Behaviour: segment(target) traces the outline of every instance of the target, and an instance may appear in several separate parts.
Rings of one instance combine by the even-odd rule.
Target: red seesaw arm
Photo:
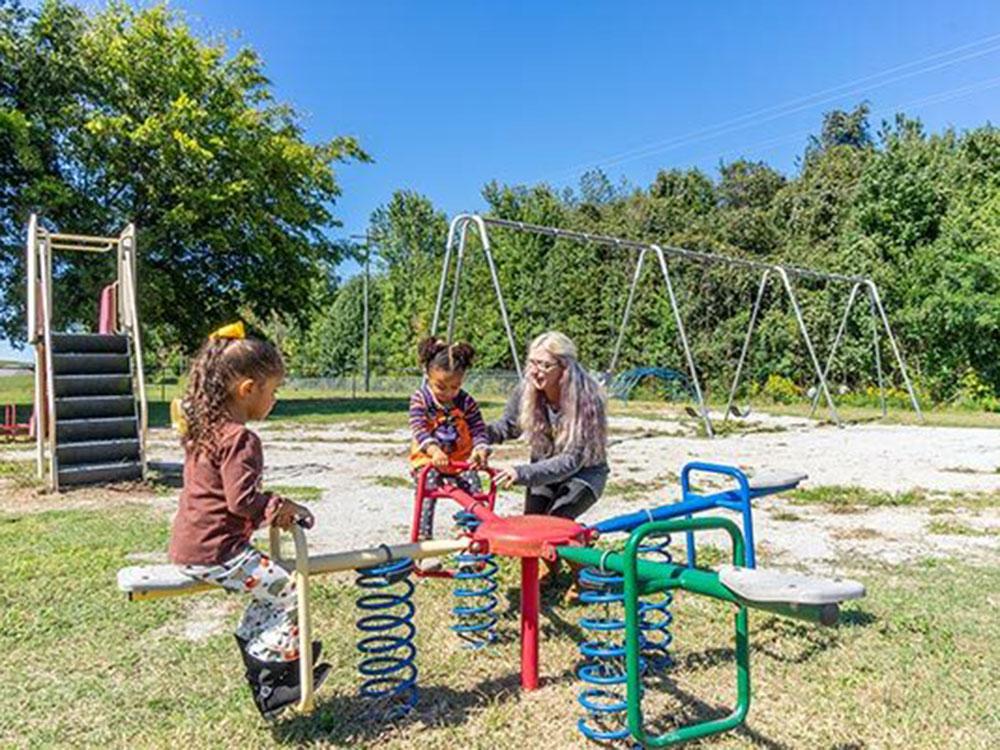
[[[430,463],[420,469],[417,478],[417,484],[411,532],[411,541],[417,541],[419,533],[419,522],[424,502],[429,499],[448,498],[459,504],[463,509],[476,515],[481,521],[495,517],[493,510],[496,501],[497,487],[495,479],[498,470],[488,467],[474,468],[470,463],[463,461],[456,461],[439,470]],[[441,487],[429,490],[426,485],[429,472],[436,471],[445,478],[471,470],[486,473],[490,478],[490,486],[486,493],[472,495],[445,479]]]

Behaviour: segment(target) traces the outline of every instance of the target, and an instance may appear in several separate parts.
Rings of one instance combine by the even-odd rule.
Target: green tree
[[[1000,396],[1000,131],[991,126],[968,133],[958,145],[946,184],[951,187],[946,214],[934,218],[934,241],[918,245],[902,291],[896,290],[897,296],[903,300],[907,340],[910,349],[917,352],[919,362],[938,397],[948,397],[975,384],[982,384],[981,390]],[[914,221],[916,227],[926,226],[928,222]]]
[[[873,144],[868,116],[871,108],[867,102],[863,102],[850,111],[836,110],[824,114],[820,136],[810,136],[805,155],[807,161],[811,158],[831,148],[842,146],[858,149],[870,148]]]
[[[147,326],[158,327],[158,340],[193,345],[214,325],[246,309],[265,319],[273,310],[304,322],[309,316],[310,282],[341,257],[327,230],[338,225],[330,209],[340,191],[333,168],[338,161],[369,159],[354,139],[340,136],[316,145],[305,141],[297,112],[274,99],[259,56],[249,47],[231,51],[221,43],[199,41],[178,14],[162,5],[139,9],[118,1],[91,15],[61,0],[48,0],[31,12],[10,0],[0,0],[0,145],[0,232],[0,279],[4,291],[0,306],[0,331],[11,341],[23,337],[23,227],[31,210],[40,212],[51,226],[68,231],[106,234],[133,220],[138,228],[141,315]],[[92,322],[99,287],[112,278],[111,260],[67,254],[56,265],[56,326]]]
[[[430,333],[431,321],[447,230],[447,221],[443,213],[436,210],[427,198],[411,191],[397,191],[386,205],[376,210],[371,217],[371,231],[377,249],[378,293],[381,299],[377,324],[372,326],[371,350],[373,367],[383,370],[398,370],[416,367],[416,341]]]
[[[730,163],[720,165],[720,179],[716,190],[722,210],[720,214],[722,238],[730,245],[752,255],[767,255],[773,253],[780,241],[771,208],[775,197],[786,182],[785,178],[775,170],[762,162],[752,162],[741,159]]]
[[[305,333],[296,349],[297,355],[293,361],[294,374],[308,377],[325,377],[343,375],[360,372],[362,367],[363,317],[363,276],[357,275],[346,282],[338,289],[329,306],[324,308]],[[369,293],[370,330],[377,329],[380,318],[380,285],[372,284]]]
[[[850,111],[827,114],[797,173],[784,176],[763,163],[743,160],[720,164],[716,179],[697,170],[662,169],[644,190],[617,186],[599,170],[586,174],[577,191],[490,182],[482,189],[489,216],[754,259],[870,276],[877,282],[913,375],[939,399],[959,398],[990,406],[1000,388],[1000,137],[994,128],[927,135],[919,122],[902,116],[882,125],[873,140],[864,104]],[[490,240],[519,352],[540,331],[556,327],[574,338],[587,366],[603,370],[609,360],[637,259],[633,251],[491,227]],[[372,229],[381,239],[382,256],[373,279],[373,365],[383,372],[413,368],[415,342],[429,330],[447,226],[445,217],[423,196],[401,191],[373,215]],[[729,388],[761,272],[722,264],[701,265],[668,255],[673,284],[703,385],[715,397]],[[781,376],[803,391],[816,378],[785,295],[772,277],[747,365],[748,387],[763,387],[771,376]],[[650,254],[637,294],[618,367],[655,364],[687,372],[659,266]],[[511,368],[512,360],[478,237],[470,232],[456,317],[457,335],[471,341],[479,353],[478,367]],[[309,352],[318,373],[353,370],[360,343],[358,281],[340,287],[330,315],[314,322],[295,351]],[[851,285],[792,277],[819,358],[825,359]],[[865,386],[875,383],[869,310],[864,296],[857,303],[831,376],[834,385]],[[884,340],[881,358],[891,381],[902,384]]]

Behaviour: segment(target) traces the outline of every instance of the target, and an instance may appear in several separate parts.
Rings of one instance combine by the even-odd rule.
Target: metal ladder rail
[[[44,389],[41,374],[45,368],[38,342],[38,318],[39,314],[37,297],[39,293],[38,266],[39,249],[38,244],[37,219],[36,214],[30,214],[26,250],[27,344],[32,347],[34,355],[34,398],[36,453],[36,473],[39,480],[44,479],[45,441],[47,430],[46,409],[39,407],[44,397]]]
[[[142,344],[139,324],[136,291],[136,254],[135,229],[133,224],[129,224],[118,238],[118,286],[120,291],[118,303],[121,309],[122,326],[127,335],[131,352],[131,372],[133,383],[133,397],[137,404],[141,474],[144,480],[147,476],[148,407],[146,395]]]
[[[40,272],[40,293],[41,299],[43,347],[41,355],[42,374],[36,370],[36,379],[44,376],[45,404],[45,440],[48,452],[49,488],[54,491],[59,491],[58,472],[58,457],[56,449],[56,426],[54,372],[52,352],[52,246],[50,234],[43,232],[41,241],[38,245]]]

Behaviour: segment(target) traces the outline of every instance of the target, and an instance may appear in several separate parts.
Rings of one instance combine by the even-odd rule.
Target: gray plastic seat
[[[126,593],[131,597],[159,593],[165,595],[170,595],[182,592],[210,588],[211,584],[206,584],[184,575],[176,565],[151,565],[149,566],[136,566],[120,569],[117,574],[117,583],[120,590]]]
[[[743,599],[753,602],[779,602],[816,605],[833,604],[848,600],[865,597],[865,586],[859,582],[847,579],[829,579],[817,578],[765,568],[754,569],[723,565],[718,572],[720,582]]]
[[[793,488],[809,477],[806,473],[800,471],[784,470],[775,470],[765,469],[749,479],[749,487],[753,496],[757,497],[784,491]]]

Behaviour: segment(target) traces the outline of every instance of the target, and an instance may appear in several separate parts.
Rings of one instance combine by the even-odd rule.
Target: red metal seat
[[[473,540],[487,545],[488,551],[494,554],[521,557],[540,557],[548,559],[555,559],[555,546],[586,542],[587,530],[583,526],[571,520],[547,515],[523,515],[511,517],[495,517],[484,521],[473,533]]]

